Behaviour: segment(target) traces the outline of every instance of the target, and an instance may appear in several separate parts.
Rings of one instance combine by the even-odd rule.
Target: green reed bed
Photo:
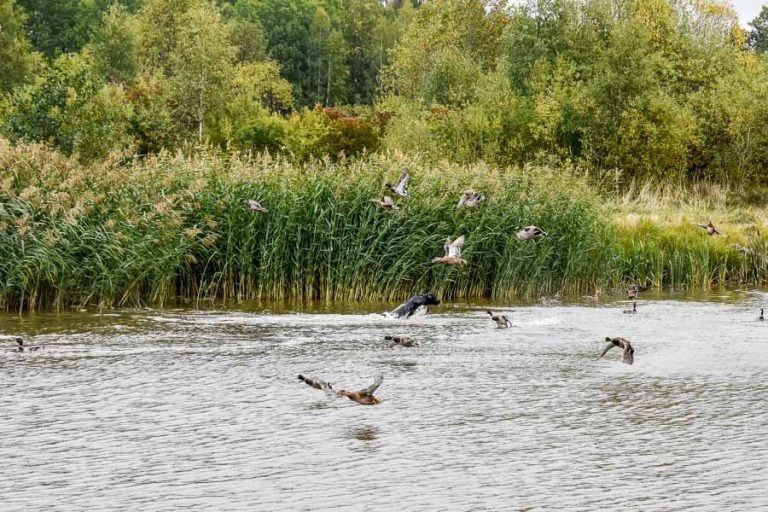
[[[648,220],[643,220],[632,226],[621,225],[617,228],[621,256],[619,261],[625,281],[653,284],[657,286],[670,286],[676,288],[704,289],[727,284],[765,284],[768,280],[768,267],[766,257],[768,246],[766,239],[753,230],[745,239],[733,225],[724,236],[707,236],[702,229],[690,223],[661,225]],[[739,252],[736,247],[737,239],[750,253]]]
[[[579,294],[600,288],[607,293],[631,282],[703,288],[729,282],[766,282],[766,240],[757,234],[737,239],[754,252],[745,256],[736,251],[731,238],[708,237],[691,223],[664,227],[645,220],[631,224],[611,221],[600,201],[578,180],[542,169],[504,170],[446,164],[430,165],[404,155],[372,156],[360,161],[317,161],[299,166],[282,159],[167,155],[135,160],[122,156],[87,167],[40,146],[11,146],[0,139],[0,308],[20,308],[157,304],[180,299],[209,300],[293,299],[308,300],[399,300],[414,292],[431,291],[445,299],[533,297],[555,293]],[[385,194],[384,183],[393,182],[406,167],[411,172],[410,198],[397,200],[400,210],[387,213],[369,201]],[[433,257],[442,255],[444,239],[466,235],[463,256],[469,264],[462,270],[429,263]],[[477,209],[455,209],[460,190],[472,187],[488,197]],[[550,236],[521,243],[514,233],[527,224],[540,225]],[[243,201],[257,198],[270,212],[263,215],[249,210]]]
[[[252,160],[203,156],[184,158],[167,155],[128,163],[118,158],[88,168],[39,146],[13,146],[3,143],[0,147],[0,304],[6,308],[25,308],[160,303],[178,298],[209,299],[305,299],[348,300],[397,299],[417,291],[433,291],[444,297],[508,297],[590,289],[608,278],[615,258],[611,230],[600,223],[593,198],[577,184],[528,172],[504,172],[483,167],[425,166],[415,159],[374,157],[355,162],[315,162],[302,166],[265,157]],[[383,183],[395,180],[405,167],[411,171],[410,198],[398,200],[400,211],[384,212],[368,200],[384,195]],[[462,270],[428,263],[441,254],[444,239],[465,234],[464,256],[470,264]],[[478,209],[456,209],[459,192],[469,186],[488,196]],[[517,228],[532,223],[548,229],[549,238],[522,243],[514,237]],[[243,201],[256,197],[270,211],[265,216],[248,210]]]

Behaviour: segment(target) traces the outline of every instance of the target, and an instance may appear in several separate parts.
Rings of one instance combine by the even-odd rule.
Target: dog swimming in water
[[[412,296],[394,310],[387,315],[393,318],[406,319],[410,317],[419,310],[424,311],[425,315],[429,305],[436,305],[440,304],[440,300],[432,293],[426,293],[422,294],[416,294]]]

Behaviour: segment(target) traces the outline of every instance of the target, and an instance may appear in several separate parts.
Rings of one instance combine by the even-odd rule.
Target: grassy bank
[[[743,257],[727,239],[710,238],[695,226],[658,223],[641,216],[621,217],[631,209],[601,201],[578,179],[539,169],[502,171],[481,166],[425,165],[417,159],[396,155],[351,162],[313,162],[300,166],[269,157],[243,158],[160,156],[141,160],[113,159],[88,167],[39,146],[12,146],[0,140],[0,305],[6,309],[98,305],[160,304],[177,298],[210,299],[301,299],[346,300],[397,299],[417,291],[432,290],[445,298],[474,297],[505,298],[591,291],[600,286],[604,291],[635,281],[706,287],[731,280],[765,283],[765,241],[758,236],[740,241],[755,247],[755,256]],[[384,212],[368,200],[382,196],[384,183],[395,180],[404,167],[411,171],[410,198],[399,201],[398,212]],[[432,257],[441,255],[444,238],[466,235],[463,255],[470,263],[462,270],[429,264]],[[470,187],[483,192],[489,197],[477,210],[455,208],[460,190]],[[534,223],[548,230],[548,238],[524,243],[513,237],[518,227]],[[270,212],[264,215],[247,210],[243,200],[257,198]]]

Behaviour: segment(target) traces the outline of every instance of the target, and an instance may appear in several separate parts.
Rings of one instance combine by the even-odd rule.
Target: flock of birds
[[[377,374],[371,386],[355,391],[342,389],[334,390],[332,383],[299,374],[297,379],[312,387],[324,391],[333,397],[346,397],[361,405],[378,405],[381,401],[373,395],[383,381],[383,374]],[[432,293],[415,294],[386,316],[393,318],[408,318],[414,315],[423,315],[427,313],[429,306],[440,304],[440,300]],[[466,237],[462,235],[454,239],[448,237],[443,246],[444,256],[432,258],[431,263],[440,263],[461,268],[468,262],[461,257],[461,251]],[[622,362],[631,366],[634,361],[634,349],[629,340],[621,337],[605,337],[607,344],[600,355],[600,359],[615,346],[623,351]],[[457,208],[475,208],[485,199],[485,195],[468,188],[460,193]],[[387,182],[384,186],[399,198],[409,198],[407,188],[409,173],[404,170],[395,186]],[[544,230],[534,225],[530,225],[520,229],[516,234],[518,240],[525,241],[547,236]],[[389,347],[397,346],[410,348],[419,347],[419,341],[401,336],[385,336],[385,341],[389,342]],[[488,310],[487,314],[500,330],[514,326],[508,317]],[[392,196],[385,195],[380,199],[369,200],[386,211],[394,211],[399,209]],[[10,349],[15,352],[33,352],[43,349],[43,345],[25,345],[23,338],[15,337],[16,346]],[[647,287],[635,284],[629,287],[624,294],[628,299],[636,299]],[[262,206],[258,200],[248,199],[244,204],[250,209],[259,213],[268,213],[268,209]],[[723,235],[711,222],[707,224],[695,224],[711,235]],[[637,314],[637,303],[633,302],[632,309],[623,310],[624,314]],[[598,302],[601,290],[597,289],[594,296],[582,296]],[[740,253],[752,250],[738,246]],[[763,308],[758,319],[764,320]]]
[[[468,262],[461,257],[461,251],[465,241],[465,236],[461,235],[454,240],[449,236],[443,246],[444,251],[443,256],[433,258],[431,262],[449,265],[461,269]],[[456,208],[475,208],[486,198],[483,194],[471,189],[466,189],[460,193],[459,200]],[[383,186],[398,198],[409,198],[410,194],[407,189],[410,176],[406,169],[400,176],[396,184],[387,183]],[[534,225],[530,225],[520,229],[516,234],[518,240],[525,241],[547,236],[544,230]],[[385,194],[381,199],[370,199],[370,201],[386,211],[395,211],[399,209],[392,195]],[[258,200],[249,199],[244,202],[251,210],[261,213],[268,213],[267,209],[262,206]]]

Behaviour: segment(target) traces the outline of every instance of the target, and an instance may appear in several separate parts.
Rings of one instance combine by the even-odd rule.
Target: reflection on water
[[[622,315],[623,303],[564,303],[553,307],[494,304],[516,327],[498,331],[485,312],[487,304],[449,304],[422,319],[391,321],[374,312],[391,309],[392,304],[324,310],[325,306],[213,311],[173,310],[24,316],[0,315],[0,333],[25,336],[30,343],[47,345],[45,352],[0,354],[0,511],[54,510],[476,510],[763,510],[767,508],[768,412],[768,324],[755,321],[766,295],[756,292],[727,293],[662,300],[644,294],[637,315]],[[295,378],[302,372],[350,389],[365,388],[380,371],[386,378],[376,394],[383,404],[369,408],[304,385]],[[625,336],[636,347],[634,366],[623,365],[619,349],[598,360],[606,336]],[[421,348],[387,347],[384,335],[405,335],[421,340]]]

